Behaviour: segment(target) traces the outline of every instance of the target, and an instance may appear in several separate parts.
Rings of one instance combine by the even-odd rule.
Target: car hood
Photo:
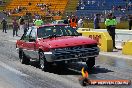
[[[44,42],[42,43],[46,43],[46,46],[47,44],[49,48],[58,48],[72,46],[84,45],[89,44],[96,44],[98,43],[94,40],[87,37],[79,36],[64,36],[62,37],[52,38],[44,39],[40,40]]]

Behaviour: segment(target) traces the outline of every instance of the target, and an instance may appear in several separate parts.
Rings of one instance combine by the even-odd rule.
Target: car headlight
[[[53,54],[53,52],[44,52],[44,54]]]

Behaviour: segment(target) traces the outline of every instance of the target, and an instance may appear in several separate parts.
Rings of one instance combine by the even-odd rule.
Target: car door
[[[29,57],[29,53],[28,49],[29,51],[28,44],[29,40],[29,36],[32,30],[30,27],[29,30],[22,36],[21,41],[23,42],[22,47],[24,48],[22,48],[25,55]]]
[[[30,28],[32,29],[29,35],[29,39],[26,43],[27,52],[30,58],[31,57],[33,59],[37,58],[38,56],[37,57],[38,53],[36,50],[36,45],[37,33],[37,29],[34,27]]]

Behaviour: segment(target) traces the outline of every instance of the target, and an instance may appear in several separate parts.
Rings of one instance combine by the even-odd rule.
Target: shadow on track
[[[106,68],[102,68],[99,66],[95,66],[92,70],[88,70],[86,64],[78,63],[72,63],[70,64],[66,64],[62,66],[61,65],[57,66],[57,65],[52,66],[45,71],[46,72],[52,73],[60,75],[81,75],[81,70],[83,67],[87,69],[85,70],[87,70],[89,74],[94,74],[103,73],[114,72]],[[31,60],[30,65],[35,67],[39,69],[39,67],[38,62],[34,61],[32,61]]]
[[[93,70],[92,69],[90,73],[93,74],[104,73],[113,72],[115,72],[106,68],[102,68],[99,66],[95,66]]]

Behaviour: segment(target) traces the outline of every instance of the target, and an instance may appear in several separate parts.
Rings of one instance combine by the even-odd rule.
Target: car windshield
[[[40,27],[37,32],[38,38],[42,38],[53,37],[66,36],[79,36],[79,33],[74,29],[69,26],[46,26],[44,27]]]

